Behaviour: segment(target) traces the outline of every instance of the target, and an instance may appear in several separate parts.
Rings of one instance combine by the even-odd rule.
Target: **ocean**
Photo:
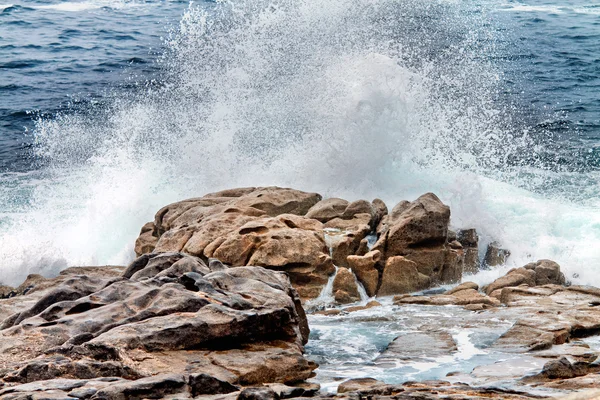
[[[424,192],[433,191],[452,208],[452,225],[457,228],[476,227],[481,236],[482,252],[489,241],[498,241],[512,252],[506,267],[469,278],[485,283],[509,269],[543,257],[558,261],[572,282],[600,286],[600,4],[586,1],[424,0],[248,0],[211,2],[98,0],[18,0],[0,6],[0,283],[16,285],[32,272],[51,275],[70,265],[126,264],[134,258],[133,245],[142,225],[161,207],[171,202],[235,186],[280,185],[350,199],[381,197],[391,207],[402,199],[413,200]]]

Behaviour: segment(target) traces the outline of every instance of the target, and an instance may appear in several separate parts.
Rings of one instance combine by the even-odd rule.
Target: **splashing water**
[[[497,51],[492,17],[485,5],[456,1],[332,0],[324,3],[306,0],[248,1],[192,5],[166,42],[167,50],[159,60],[162,70],[161,80],[149,82],[142,89],[114,96],[84,112],[68,112],[37,121],[34,155],[41,165],[34,173],[3,173],[0,189],[0,281],[17,285],[29,272],[52,274],[70,265],[123,264],[133,259],[133,244],[140,228],[163,204],[235,186],[281,185],[349,199],[382,197],[390,208],[397,202],[432,190],[451,206],[455,227],[477,227],[485,243],[495,238],[512,250],[512,263],[519,265],[533,258],[553,258],[570,274],[578,273],[582,283],[596,284],[600,258],[600,205],[598,201],[598,175],[593,172],[556,172],[543,164],[544,136],[535,136],[512,115],[516,106],[503,96],[502,70],[491,61]]]

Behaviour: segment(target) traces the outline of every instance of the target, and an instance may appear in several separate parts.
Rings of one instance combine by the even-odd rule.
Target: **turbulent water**
[[[133,258],[133,243],[141,227],[161,206],[176,200],[234,186],[281,185],[352,199],[382,197],[390,206],[403,199],[411,200],[431,190],[451,206],[454,227],[477,227],[484,243],[497,239],[513,252],[509,265],[520,265],[531,259],[550,258],[558,261],[574,282],[600,285],[600,5],[577,0],[570,3],[438,0],[296,0],[204,2],[89,0],[67,2],[14,0],[0,8],[0,282],[17,285],[28,273],[52,274],[69,265],[125,264]],[[497,271],[474,277],[480,281],[490,280]]]

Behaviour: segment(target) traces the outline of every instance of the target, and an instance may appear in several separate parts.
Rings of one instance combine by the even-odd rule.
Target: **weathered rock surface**
[[[464,229],[457,232],[457,241],[461,244],[464,254],[464,264],[463,273],[468,274],[475,274],[479,272],[480,266],[478,244],[479,238],[475,229]]]
[[[354,274],[347,269],[342,267],[341,266],[338,270],[333,282],[333,291],[335,299],[340,304],[352,303],[360,300],[360,294],[359,294],[355,279]]]
[[[416,263],[402,256],[395,256],[387,259],[381,280],[381,285],[378,292],[378,296],[385,296],[400,293],[408,293],[424,289],[430,286],[431,281],[430,277],[419,272],[418,267]]]
[[[462,277],[465,259],[473,265],[477,250],[477,234],[474,229],[459,231],[458,235],[449,235],[450,210],[431,192],[412,202],[402,201],[389,214],[386,204],[378,198],[370,202],[365,200],[349,201],[338,198],[322,199],[319,194],[275,187],[232,189],[174,203],[158,211],[154,221],[143,226],[135,246],[137,254],[179,252],[205,259],[212,257],[232,266],[253,265],[286,272],[303,300],[313,299],[319,296],[336,266],[352,270],[364,287],[369,296],[397,294],[442,283],[458,282]],[[416,284],[392,283],[389,277],[401,276],[391,270],[385,271],[388,259],[399,256],[414,262],[420,277],[426,276],[429,282]],[[353,294],[345,291],[336,297],[342,303],[357,299]],[[372,250],[368,244],[376,241]],[[381,286],[385,292],[378,293]]]
[[[235,392],[239,387],[272,382],[286,383],[303,381],[310,377],[316,366],[303,357],[303,346],[308,338],[308,324],[298,295],[284,273],[253,266],[225,268],[221,263],[210,262],[209,267],[199,258],[180,252],[144,254],[126,269],[114,267],[68,269],[54,279],[30,279],[27,293],[0,301],[0,307],[14,312],[2,321],[0,338],[0,398],[50,397],[106,399],[184,397]]]
[[[365,290],[369,297],[374,297],[377,293],[380,279],[379,276],[380,274],[377,266],[381,258],[381,253],[376,250],[367,253],[363,256],[355,255],[348,256],[347,260],[349,267],[354,273],[359,281],[363,284]]]
[[[505,264],[507,259],[510,255],[510,251],[502,248],[498,242],[493,242],[488,245],[484,259],[482,263],[483,267],[487,268]]]
[[[450,245],[448,238],[448,228],[450,217],[450,209],[445,205],[433,193],[427,193],[413,202],[404,201],[395,206],[391,213],[382,219],[377,229],[379,235],[378,240],[373,249],[382,252],[382,262],[387,263],[388,258],[402,256],[415,263],[419,273],[428,277],[430,281],[429,285],[457,282],[462,278],[464,259],[464,252],[461,245],[457,242]],[[402,292],[391,293],[397,294]]]

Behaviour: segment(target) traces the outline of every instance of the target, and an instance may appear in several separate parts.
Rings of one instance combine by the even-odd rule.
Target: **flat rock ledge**
[[[144,398],[188,398],[241,391],[243,387],[268,383],[290,384],[302,382],[311,377],[316,366],[304,357],[304,345],[308,339],[309,329],[299,297],[284,273],[257,267],[227,267],[215,260],[207,264],[198,258],[181,253],[160,253],[140,258],[128,267],[70,268],[51,280],[32,275],[25,284],[26,293],[0,301],[3,319],[0,325],[0,399],[53,398],[117,399]],[[314,392],[315,388],[309,385],[304,390]]]

